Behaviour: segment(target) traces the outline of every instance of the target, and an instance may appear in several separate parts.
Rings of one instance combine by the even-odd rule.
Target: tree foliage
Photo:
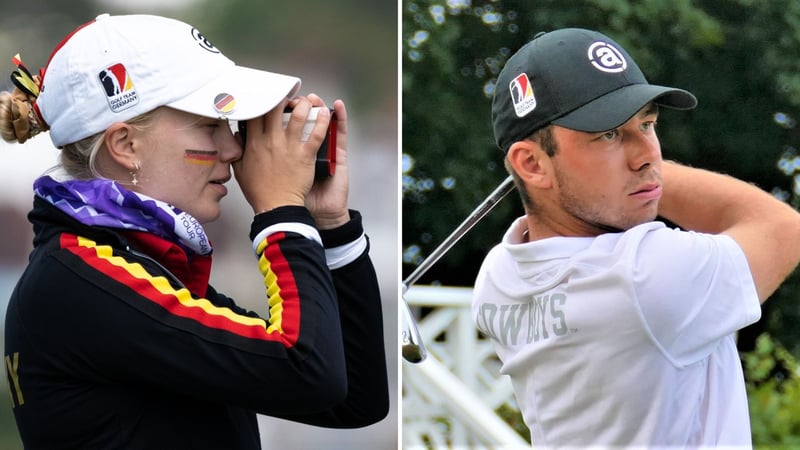
[[[757,447],[778,448],[797,448],[800,444],[800,417],[796,410],[800,400],[800,377],[797,372],[798,360],[767,334],[763,334],[757,340],[755,348],[744,357],[744,365],[747,381],[746,385],[750,410],[753,440]]]

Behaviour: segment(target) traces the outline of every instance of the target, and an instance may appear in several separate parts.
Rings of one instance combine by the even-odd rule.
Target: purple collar
[[[34,182],[34,193],[85,225],[149,232],[180,245],[190,253],[208,255],[212,253],[212,247],[201,224],[189,214],[164,202],[126,189],[115,181],[104,179],[56,181],[49,176],[42,176]]]

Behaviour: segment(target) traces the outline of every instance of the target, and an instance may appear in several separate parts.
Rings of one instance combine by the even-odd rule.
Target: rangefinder
[[[333,176],[335,172],[336,160],[336,143],[338,125],[336,115],[334,109],[329,109],[330,113],[330,121],[323,141],[317,152],[315,168],[315,181]],[[302,132],[301,141],[306,143],[316,123],[317,116],[321,107],[315,107],[310,110]],[[247,121],[238,121],[238,131],[242,137],[242,141],[246,143],[247,133]],[[286,109],[283,115],[283,126],[286,127],[291,117],[291,110]]]

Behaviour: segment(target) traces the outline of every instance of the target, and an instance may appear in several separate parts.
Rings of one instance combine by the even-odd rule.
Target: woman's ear
[[[134,140],[135,130],[127,123],[113,123],[106,131],[104,135],[104,143],[109,157],[113,162],[127,170],[136,170],[142,155],[136,155],[136,149],[134,145]]]
[[[550,158],[541,148],[538,143],[527,139],[515,142],[509,149],[507,156],[509,163],[513,168],[518,176],[529,186],[533,188],[544,189],[552,187],[552,176],[553,172]]]

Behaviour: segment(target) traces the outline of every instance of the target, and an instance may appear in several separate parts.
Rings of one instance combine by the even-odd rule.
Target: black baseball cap
[[[492,119],[496,143],[505,154],[514,142],[524,139],[538,129],[551,124],[586,132],[600,132],[613,129],[623,124],[649,102],[675,109],[693,109],[697,104],[697,98],[685,90],[649,84],[639,68],[627,52],[610,38],[598,32],[574,27],[540,34],[520,49],[509,59],[498,77],[492,105]]]

